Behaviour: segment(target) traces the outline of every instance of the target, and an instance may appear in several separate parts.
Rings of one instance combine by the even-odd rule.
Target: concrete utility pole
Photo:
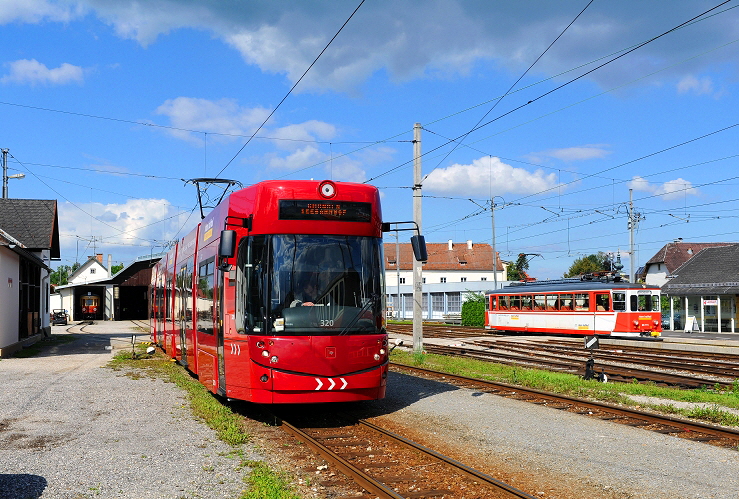
[[[3,167],[2,192],[2,198],[4,199],[8,198],[8,178],[7,163],[7,159],[8,149],[2,149],[2,163]]]
[[[635,280],[635,274],[637,269],[636,264],[637,266],[634,244],[634,232],[638,225],[640,220],[644,220],[640,213],[635,213],[633,205],[633,189],[629,189],[629,193],[628,224],[628,228],[630,232],[630,270],[629,281],[634,284]]]
[[[491,198],[491,207],[492,229],[492,256],[494,279],[494,290],[498,290],[497,267],[496,239],[495,226],[495,210],[494,195]]]
[[[423,282],[422,273],[422,263],[413,258],[413,353],[423,353],[422,305],[423,295],[422,286]],[[414,128],[414,172],[413,195],[413,211],[414,221],[417,225],[419,233],[421,232],[422,223],[421,206],[422,199],[421,182],[421,123],[415,123]]]

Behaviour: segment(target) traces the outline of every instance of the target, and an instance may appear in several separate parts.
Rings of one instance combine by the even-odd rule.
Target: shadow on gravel
[[[82,354],[99,354],[108,351],[105,347],[111,344],[110,338],[89,338],[82,335],[53,335],[49,338],[43,339],[17,353],[14,357],[21,358],[34,357],[32,358]]]
[[[36,499],[40,497],[47,486],[47,480],[42,476],[26,474],[0,474],[0,498],[5,499]]]
[[[285,417],[299,415],[304,418],[312,418],[311,424],[317,427],[321,425],[320,420],[322,416],[326,416],[326,424],[330,426],[336,425],[333,416],[343,414],[358,418],[368,418],[381,416],[393,413],[407,407],[420,400],[442,393],[459,390],[456,386],[432,380],[425,379],[391,371],[389,374],[385,399],[379,400],[342,403],[310,404],[291,404],[271,406],[267,408],[270,412],[262,411],[259,405],[246,402],[235,401],[231,402],[232,409],[243,416],[268,424],[275,424],[274,420],[270,419],[272,411]]]

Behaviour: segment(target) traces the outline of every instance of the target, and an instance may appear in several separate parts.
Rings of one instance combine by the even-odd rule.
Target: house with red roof
[[[493,262],[493,252],[490,244],[476,243],[470,240],[459,244],[450,240],[446,243],[426,243],[428,259],[423,265],[423,319],[442,320],[461,314],[461,306],[467,292],[483,293],[494,288],[496,281],[499,288],[505,284],[507,262],[502,261],[496,251],[496,263]],[[395,318],[412,318],[413,310],[413,254],[411,245],[407,243],[385,242],[384,247],[387,302],[389,314]]]

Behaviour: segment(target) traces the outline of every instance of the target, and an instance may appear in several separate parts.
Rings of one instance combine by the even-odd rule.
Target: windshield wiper
[[[362,306],[353,319],[349,324],[342,329],[339,335],[345,335],[349,329],[353,327],[360,318],[363,313],[375,302],[371,297],[366,304]]]

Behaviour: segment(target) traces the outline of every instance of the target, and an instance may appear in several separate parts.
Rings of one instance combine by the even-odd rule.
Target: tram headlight
[[[265,344],[263,341],[258,341],[256,344],[257,348],[262,349],[264,348]]]
[[[374,356],[374,360],[377,361],[379,361],[381,357],[380,358],[380,354],[375,354]]]
[[[278,358],[277,356],[273,356],[270,358],[270,362],[274,364],[278,362]]]
[[[268,377],[266,374],[264,374],[260,377],[260,381],[263,382],[267,382],[269,378]]]
[[[381,355],[385,355],[386,353],[386,351],[383,347],[382,350],[381,348],[379,352],[380,354]]]
[[[638,320],[633,320],[633,324],[634,328],[638,328],[639,324]]]
[[[268,350],[263,350],[261,353],[264,358],[265,356],[265,358],[270,356],[270,354]]]

